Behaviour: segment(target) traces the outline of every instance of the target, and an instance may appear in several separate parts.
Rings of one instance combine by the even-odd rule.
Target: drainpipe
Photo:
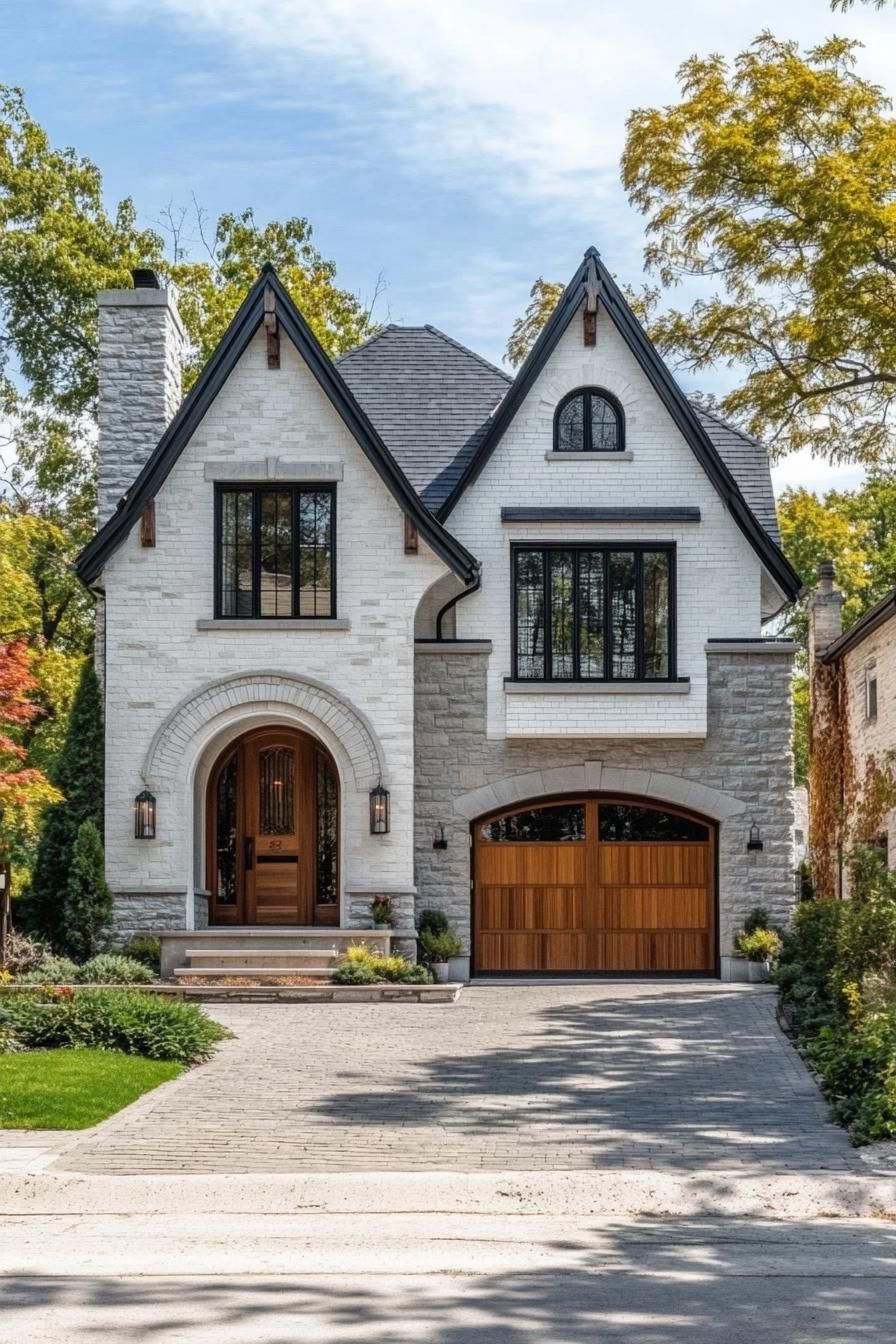
[[[481,567],[477,567],[475,579],[460,593],[451,598],[438,612],[436,620],[436,642],[443,642],[442,625],[444,616],[461,601],[479,590],[481,586]]]

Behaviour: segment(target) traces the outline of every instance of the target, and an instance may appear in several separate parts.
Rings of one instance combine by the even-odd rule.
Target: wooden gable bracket
[[[145,506],[141,515],[140,530],[140,542],[142,548],[153,548],[156,544],[155,510],[154,499],[150,499]]]
[[[417,527],[409,517],[405,514],[404,519],[404,550],[405,554],[417,554],[419,547],[419,540]]]
[[[583,317],[584,327],[584,346],[596,346],[596,330],[598,303],[600,288],[600,283],[594,258],[589,256],[586,269],[585,282],[586,299]]]
[[[271,287],[266,287],[264,293],[264,323],[267,339],[267,365],[269,369],[280,369],[280,340],[279,325],[276,310],[276,301],[274,292]]]

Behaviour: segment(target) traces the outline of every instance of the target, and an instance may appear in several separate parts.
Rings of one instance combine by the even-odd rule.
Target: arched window
[[[580,388],[565,397],[558,407],[555,417],[554,432],[554,450],[560,452],[617,452],[624,450],[624,425],[622,409],[618,401],[608,392],[595,388]]]

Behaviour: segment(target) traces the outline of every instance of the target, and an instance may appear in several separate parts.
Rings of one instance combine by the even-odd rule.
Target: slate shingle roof
[[[484,435],[490,416],[512,382],[510,376],[432,326],[406,327],[391,325],[337,361],[338,370],[427,507],[434,512],[445,502]],[[761,444],[697,402],[692,403],[706,433],[736,481],[750,509],[765,532],[780,545],[767,453]]]

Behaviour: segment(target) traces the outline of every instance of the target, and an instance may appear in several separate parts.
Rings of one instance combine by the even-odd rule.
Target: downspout
[[[450,599],[439,611],[436,618],[436,642],[445,642],[442,632],[443,617],[462,600],[476,592],[481,588],[481,567],[477,567],[475,579],[461,592]]]

